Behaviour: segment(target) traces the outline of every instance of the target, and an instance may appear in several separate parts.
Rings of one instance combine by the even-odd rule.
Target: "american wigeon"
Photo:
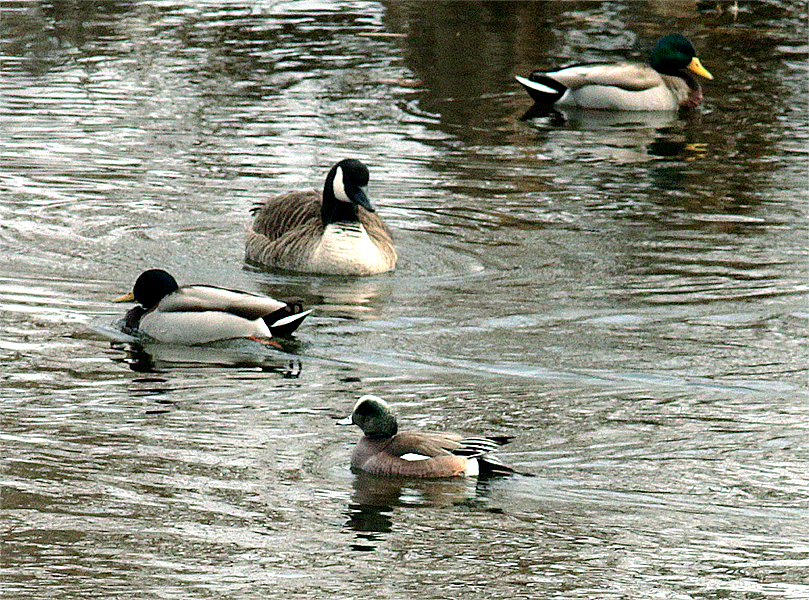
[[[440,478],[514,473],[514,469],[488,453],[509,441],[510,437],[494,437],[464,438],[459,434],[412,431],[399,433],[396,418],[388,404],[380,398],[372,395],[364,395],[357,402],[350,416],[338,421],[339,425],[357,424],[364,433],[352,452],[351,468],[379,475],[405,477]]]
[[[554,72],[534,72],[528,78],[516,77],[537,104],[548,105],[576,106],[593,109],[655,111],[697,107],[701,102],[702,96],[701,87],[691,72],[710,80],[714,78],[702,65],[691,42],[681,34],[669,34],[661,39],[652,51],[649,65],[627,62],[615,64],[583,64],[571,66]]]
[[[136,301],[139,305],[129,311],[124,318],[123,329],[125,333],[140,333],[162,342],[192,345],[234,338],[250,338],[263,340],[280,335],[290,335],[311,311],[303,311],[299,302],[286,303],[269,297],[206,285],[191,285],[179,286],[173,276],[161,269],[150,269],[142,273],[136,281],[132,292],[116,298],[114,302],[127,302]]]
[[[357,159],[344,159],[333,166],[327,175],[322,195],[315,191],[294,191],[258,204],[254,208],[254,220],[245,240],[245,256],[248,261],[282,269],[323,274],[356,275],[369,275],[393,270],[398,259],[389,230],[375,211],[366,194],[369,177],[368,168]]]

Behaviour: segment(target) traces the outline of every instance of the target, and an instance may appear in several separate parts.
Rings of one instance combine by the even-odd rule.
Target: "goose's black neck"
[[[359,222],[358,206],[352,202],[347,202],[339,200],[335,197],[333,189],[334,174],[330,173],[323,190],[321,216],[324,226],[335,223],[344,222]]]
[[[328,182],[323,190],[323,203],[320,209],[320,216],[323,220],[324,226],[334,223],[357,223],[360,219],[357,209],[357,205],[352,202],[343,202],[334,197],[334,192]]]

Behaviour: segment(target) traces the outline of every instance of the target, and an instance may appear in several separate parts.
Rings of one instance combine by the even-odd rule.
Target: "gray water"
[[[2,499],[1,595],[4,599],[171,598],[566,598],[625,599],[809,598],[809,408],[807,390],[807,18],[805,2],[740,2],[737,14],[694,2],[525,3],[299,2],[5,2],[1,5],[2,69],[0,88],[0,312]],[[321,186],[330,165],[349,155],[371,168],[370,196],[395,233],[401,264],[392,275],[359,279],[267,272],[243,264],[243,231],[253,202],[290,189]],[[203,282],[303,300],[316,310],[281,351],[244,341],[206,348],[140,347],[113,329],[124,308],[110,302],[147,267],[165,267],[183,283]],[[705,83],[705,104],[696,115],[561,113],[538,116],[512,76],[573,61],[644,59],[655,41],[670,30],[688,34],[715,80]],[[528,475],[488,481],[381,481],[352,474],[347,463],[359,430],[333,426],[363,393],[380,394],[394,405],[404,426],[516,436],[499,455]]]

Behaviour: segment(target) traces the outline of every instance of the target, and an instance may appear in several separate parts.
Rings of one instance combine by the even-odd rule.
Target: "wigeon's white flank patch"
[[[430,457],[416,453],[407,453],[400,456],[400,458],[404,460],[413,462],[418,461],[428,460]]]
[[[477,458],[471,458],[467,460],[464,472],[468,476],[473,477],[477,477],[479,474],[479,463]]]

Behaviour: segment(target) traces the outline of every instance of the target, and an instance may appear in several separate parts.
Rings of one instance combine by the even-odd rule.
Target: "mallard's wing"
[[[225,312],[249,320],[255,320],[286,307],[286,303],[269,297],[231,290],[214,286],[200,285],[188,285],[181,288],[162,299],[156,309],[161,312],[189,312],[216,311]]]
[[[534,72],[529,79],[541,83],[542,76],[549,78],[572,90],[576,90],[588,85],[612,86],[629,91],[642,91],[660,85],[662,81],[660,75],[648,65],[626,62],[617,64],[597,64],[572,66],[554,72],[546,73]]]

